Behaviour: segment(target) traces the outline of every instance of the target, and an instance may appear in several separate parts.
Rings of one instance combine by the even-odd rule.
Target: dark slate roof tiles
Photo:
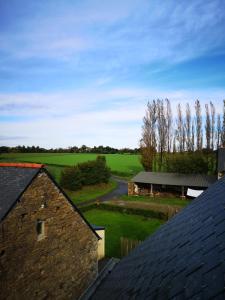
[[[133,182],[140,183],[148,183],[164,185],[168,185],[192,187],[208,187],[212,184],[217,180],[217,176],[198,174],[182,174],[174,173],[152,172],[145,172],[143,171],[139,173],[132,179]]]
[[[225,148],[222,148],[218,149],[218,172],[222,172],[225,171]]]
[[[122,259],[108,276],[97,289],[91,299],[95,300],[108,299],[167,299],[171,300],[184,299],[225,299],[225,186],[225,176],[217,182],[191,203],[191,204],[170,220],[126,257]]]
[[[0,167],[0,219],[1,221],[8,212],[16,201],[17,199],[31,181],[34,177],[39,171],[41,169],[35,168],[10,167]]]

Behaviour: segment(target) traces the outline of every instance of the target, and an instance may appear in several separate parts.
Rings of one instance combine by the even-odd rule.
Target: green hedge
[[[65,188],[74,191],[79,190],[82,186],[89,185],[93,185],[101,183],[108,183],[111,174],[110,173],[110,169],[108,168],[106,164],[106,160],[104,156],[97,156],[96,160],[80,163],[72,167],[69,167],[65,168],[61,174],[60,184]]]
[[[126,208],[118,206],[107,204],[102,203],[98,204],[93,204],[79,208],[83,212],[85,212],[92,209],[96,209],[96,208],[101,210],[114,211],[121,213],[137,215],[142,215],[140,216],[148,217],[165,220],[168,220],[168,214],[167,214],[160,212],[150,210],[146,210],[137,208]]]

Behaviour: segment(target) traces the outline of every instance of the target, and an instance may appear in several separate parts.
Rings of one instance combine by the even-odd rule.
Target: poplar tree
[[[221,123],[220,114],[218,114],[217,117],[217,149],[220,147],[221,143]]]
[[[148,102],[145,116],[143,119],[142,133],[142,137],[140,141],[141,162],[143,166],[146,171],[152,171],[152,168],[155,155],[156,151],[156,128],[157,114],[156,103],[153,99],[152,103]]]
[[[186,136],[186,147],[187,151],[191,152],[190,151],[192,150],[191,145],[191,112],[189,103],[187,103],[186,106],[186,118],[185,122]]]
[[[169,99],[164,100],[166,101],[166,128],[167,144],[167,152],[169,153],[171,150],[171,146],[172,142],[171,142],[173,138],[172,123],[172,114],[171,105]]]
[[[184,151],[183,150],[183,120],[181,107],[180,102],[177,107],[177,126],[176,133],[178,144],[179,153],[180,152]]]
[[[210,103],[211,120],[211,149],[214,150],[215,133],[215,107],[213,103],[211,102]]]
[[[201,108],[200,101],[198,100],[196,100],[195,105],[196,121],[196,149],[199,151],[203,150],[202,149],[202,144],[203,140],[202,135],[202,121]]]
[[[209,109],[208,104],[205,104],[206,116],[205,128],[206,142],[206,147],[209,152],[210,149],[211,133],[211,122],[209,113]]]
[[[222,126],[221,139],[221,144],[224,148],[225,146],[225,100],[223,100],[223,122]]]
[[[191,151],[194,152],[195,150],[195,128],[194,119],[192,122],[192,130],[191,145]]]
[[[164,101],[159,99],[157,101],[157,120],[158,138],[158,150],[160,154],[159,167],[160,171],[161,170],[163,161],[163,154],[166,148],[166,141],[167,143],[166,134],[167,131],[166,126],[166,122],[164,106]]]

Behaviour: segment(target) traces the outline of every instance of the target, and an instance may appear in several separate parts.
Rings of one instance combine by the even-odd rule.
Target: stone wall
[[[97,247],[98,239],[85,222],[50,179],[45,172],[41,172],[34,180],[23,195],[20,200],[0,225],[0,299],[77,299],[86,288],[97,276]],[[37,221],[44,221],[44,238],[39,239],[37,232]]]
[[[146,187],[140,185],[140,184],[132,182],[128,182],[128,195],[131,196],[137,195],[144,196],[150,195],[150,186]]]
[[[133,182],[128,182],[128,196],[136,195],[135,194],[135,186]]]

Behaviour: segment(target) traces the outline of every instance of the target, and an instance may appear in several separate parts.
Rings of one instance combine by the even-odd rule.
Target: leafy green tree
[[[88,161],[83,163],[77,164],[77,165],[73,167],[69,167],[65,168],[61,175],[61,180],[60,182],[63,187],[67,189],[74,190],[80,189],[82,186],[87,185],[92,185],[100,183],[108,183],[110,176],[111,176],[110,171],[106,164],[106,160],[104,156],[99,156],[93,161]]]
[[[178,154],[174,154],[167,157],[167,171],[170,172],[174,173],[195,174],[207,174],[208,172],[208,165],[207,156],[205,156],[201,153],[185,154],[176,153]]]
[[[60,184],[65,188],[74,191],[79,190],[82,186],[83,177],[82,173],[78,167],[79,166],[75,166],[73,167],[68,167],[63,170],[61,174]]]

